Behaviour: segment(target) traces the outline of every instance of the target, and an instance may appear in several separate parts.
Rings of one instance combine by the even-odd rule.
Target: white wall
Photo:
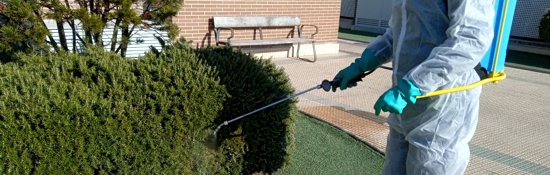
[[[159,36],[167,40],[168,38],[167,32],[162,31],[158,31],[152,28],[136,27],[135,31],[130,40],[126,55],[128,57],[138,57],[143,56],[146,52],[150,50],[150,46],[155,47],[160,50],[161,46],[159,42],[154,36]],[[114,23],[110,22],[103,32],[103,42],[105,50],[110,50],[111,42],[112,35],[114,30]],[[46,25],[53,37],[55,41],[59,44],[59,36],[56,24],[54,20],[45,20]],[[64,29],[68,44],[69,50],[72,50],[72,30],[68,24],[64,24]],[[77,25],[77,33],[82,37],[84,37],[84,32],[81,27],[80,22],[76,21]],[[122,31],[119,28],[117,39],[118,43],[120,41]],[[81,49],[80,45],[77,38],[77,50]]]

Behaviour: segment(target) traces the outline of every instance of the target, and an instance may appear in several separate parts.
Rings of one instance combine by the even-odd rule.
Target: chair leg
[[[301,57],[299,56],[300,54],[299,55],[300,51],[300,43],[298,43],[297,48],[297,53],[296,57],[299,58]]]
[[[290,50],[288,54],[287,52],[287,57],[294,57],[294,46],[293,45],[289,46],[291,47],[291,51]],[[291,52],[291,56],[289,56],[290,52]]]
[[[300,58],[299,53],[300,47],[300,43],[298,43],[297,52],[297,58],[305,61],[311,62],[313,62],[311,63],[316,62],[317,58],[315,44],[315,42],[312,42],[313,52],[314,59],[312,60],[311,60]]]
[[[314,60],[311,62],[316,62],[317,58],[315,44],[315,42],[312,42],[313,52],[314,56]]]

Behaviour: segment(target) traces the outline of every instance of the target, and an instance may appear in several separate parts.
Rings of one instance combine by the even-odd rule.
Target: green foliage
[[[20,51],[41,50],[47,50],[47,46],[45,40],[44,40],[48,32],[46,28],[40,23],[35,22],[40,20],[33,14],[32,7],[29,3],[23,3],[18,0],[10,0],[6,2],[5,10],[0,15],[0,61],[3,62],[11,61],[15,53]]]
[[[285,73],[268,60],[255,58],[247,54],[227,48],[207,48],[195,50],[184,40],[138,59],[127,59],[113,53],[104,53],[102,48],[90,47],[85,53],[79,54],[62,53],[46,55],[18,54],[16,60],[0,65],[0,146],[0,174],[105,174],[237,174],[270,173],[277,171],[289,162],[289,155],[294,148],[293,140],[294,122],[297,113],[294,100],[288,101],[259,112],[224,128],[218,132],[219,146],[209,149],[204,142],[210,135],[214,126],[288,96],[294,92]]]
[[[249,116],[222,129],[218,132],[218,136],[221,140],[217,151],[222,151],[222,164],[226,171],[232,174],[249,174],[258,172],[265,173],[272,173],[289,163],[288,158],[294,146],[293,142],[294,122],[297,112],[294,101],[290,100]],[[220,79],[220,83],[226,87],[230,96],[224,103],[224,107],[219,118],[216,118],[215,123],[219,124],[284,98],[293,93],[293,89],[286,74],[267,59],[260,59],[230,48],[206,48],[197,50],[198,57],[217,69]]]
[[[203,174],[223,172],[216,153],[204,145],[201,141],[210,134],[209,128],[222,108],[222,103],[228,94],[217,78],[217,73],[197,58],[191,49],[167,49],[164,53],[136,60],[129,60],[113,54],[94,51],[88,51],[86,55],[66,54],[59,54],[47,56],[21,54],[17,60],[0,66],[0,144],[0,174],[7,174],[112,174]]]
[[[24,43],[33,47],[43,48],[46,43],[46,37],[48,37],[48,43],[56,52],[69,51],[76,52],[76,48],[72,49],[68,47],[70,42],[75,42],[74,45],[87,47],[102,47],[106,44],[110,45],[109,50],[125,57],[130,37],[141,27],[152,27],[156,29],[168,32],[171,39],[176,39],[178,32],[178,28],[172,23],[171,18],[176,15],[183,5],[183,0],[148,0],[144,1],[130,0],[105,1],[97,0],[79,0],[75,1],[59,0],[31,0],[27,1],[15,0],[9,0],[5,2],[6,6],[3,17],[6,19],[0,27],[0,39],[3,41],[0,44],[0,50],[8,52],[14,43]],[[53,41],[52,34],[47,30],[42,18],[54,19],[58,27],[57,34],[59,37],[59,43]],[[108,27],[113,27],[113,26],[106,25],[110,22],[114,23],[114,30],[111,41],[104,41],[103,30]],[[75,30],[80,30],[79,23],[84,31],[81,35]],[[29,47],[24,47],[17,50],[29,51]],[[70,28],[65,28],[63,24],[68,24]],[[68,41],[68,38],[75,38],[75,40]]]
[[[151,20],[152,20],[154,25],[160,26],[162,27],[158,28],[168,32],[168,36],[172,39],[178,38],[179,32],[179,28],[171,21],[171,17],[176,15],[182,6],[183,0],[146,0],[146,5],[150,10],[145,14],[149,15]]]
[[[540,22],[539,31],[540,38],[548,42],[550,42],[550,10],[548,10],[546,14],[543,17]]]

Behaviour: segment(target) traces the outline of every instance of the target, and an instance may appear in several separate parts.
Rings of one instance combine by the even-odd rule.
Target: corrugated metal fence
[[[550,8],[550,0],[518,0],[516,10],[514,17],[514,21],[512,26],[511,35],[514,36],[528,38],[539,39],[539,29],[540,21],[543,16]]]
[[[358,0],[341,0],[341,12],[340,16],[343,17],[351,18],[355,18],[356,9],[356,1]]]
[[[168,36],[167,32],[163,31],[159,31],[152,28],[146,28],[142,26],[136,26],[135,30],[130,39],[126,55],[127,57],[136,58],[144,55],[148,51],[150,50],[150,46],[152,46],[160,50],[161,50],[161,45],[156,37],[160,37],[165,40],[168,40]],[[107,27],[103,30],[103,42],[105,50],[110,50],[111,43],[111,39],[114,31],[114,22],[109,22]],[[54,20],[45,20],[46,25],[55,41],[60,44],[60,41],[57,26]],[[66,37],[69,50],[73,50],[73,37],[71,28],[68,23],[64,23],[64,30]],[[82,30],[82,26],[79,21],[75,21],[77,32],[81,37],[84,37],[84,31]],[[77,51],[81,51],[82,48],[80,43],[77,38],[76,47]],[[122,32],[119,28],[117,37],[117,41],[120,42]],[[117,47],[119,45],[117,42]]]

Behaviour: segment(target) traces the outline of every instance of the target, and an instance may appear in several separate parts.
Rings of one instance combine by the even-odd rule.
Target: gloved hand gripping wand
[[[255,113],[278,104],[285,101],[289,100],[304,94],[314,90],[321,89],[321,87],[324,91],[329,92],[332,88],[336,88],[340,87],[341,83],[341,79],[336,79],[332,81],[327,80],[323,80],[322,83],[303,91],[294,94],[282,99],[262,107],[230,120],[226,121],[225,120],[222,124],[218,125],[212,134],[216,139],[217,132],[222,128],[220,127],[225,126],[231,123],[241,119]],[[363,80],[361,79],[375,71],[373,70],[368,72],[367,72],[360,75],[350,80],[348,84],[358,82]]]

